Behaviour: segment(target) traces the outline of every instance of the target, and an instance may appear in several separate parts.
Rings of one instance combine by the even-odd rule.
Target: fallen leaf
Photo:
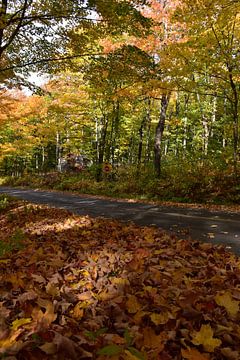
[[[141,310],[142,307],[138,301],[136,297],[137,296],[132,295],[128,297],[128,299],[126,303],[126,307],[129,313],[133,314],[136,313]]]
[[[236,316],[239,311],[239,301],[235,300],[232,299],[232,295],[228,292],[221,293],[219,293],[215,296],[215,300],[218,305],[221,306],[225,307],[225,308],[229,314],[229,315],[234,316]]]
[[[123,349],[122,347],[115,344],[110,344],[112,345],[108,345],[104,347],[97,352],[99,355],[103,355],[110,356],[119,355],[122,351],[123,353]]]
[[[41,284],[41,283],[44,284],[46,283],[46,279],[41,275],[33,274],[31,275],[34,281]]]
[[[51,342],[48,342],[46,343],[41,346],[39,346],[40,349],[48,355],[52,355],[56,353],[57,351],[57,345]]]
[[[188,348],[190,349],[181,349],[181,353],[184,359],[193,360],[209,360],[209,358],[207,354],[202,354],[196,349],[192,349]]]
[[[169,320],[170,318],[174,318],[167,312],[164,312],[159,314],[155,313],[152,313],[150,317],[153,323],[156,325],[166,324]]]
[[[228,360],[239,360],[239,352],[237,351],[235,351],[230,348],[225,347],[227,348],[222,348],[221,351],[222,355]]]
[[[49,281],[46,287],[46,290],[47,294],[51,295],[52,297],[56,297],[60,296],[60,293],[59,288],[50,282]]]
[[[16,320],[12,322],[12,326],[11,326],[13,330],[17,330],[20,327],[31,322],[33,320],[30,318],[24,318],[20,319],[16,319]]]
[[[195,345],[202,345],[207,352],[214,352],[215,348],[221,345],[221,340],[216,338],[213,338],[213,331],[210,325],[209,324],[207,325],[202,325],[200,331],[198,332],[193,333],[192,338],[193,336],[192,343]]]
[[[143,331],[143,342],[144,346],[150,349],[157,349],[158,351],[162,351],[164,348],[167,337],[165,332],[163,332],[158,335],[156,335],[153,329],[149,327],[146,327]]]

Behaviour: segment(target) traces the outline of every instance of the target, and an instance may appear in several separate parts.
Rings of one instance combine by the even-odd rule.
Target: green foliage
[[[102,355],[111,356],[119,355],[123,350],[123,348],[122,347],[115,344],[110,344],[112,345],[108,345],[104,347],[98,351],[98,355]]]
[[[9,198],[5,195],[0,195],[0,212],[4,210],[8,207],[9,203]]]
[[[5,212],[6,210],[11,208],[14,207],[15,204],[17,200],[15,200],[17,199],[8,195],[2,194],[0,194],[0,213]],[[3,182],[6,180],[2,179]]]
[[[84,335],[88,338],[93,341],[96,341],[98,337],[104,334],[108,331],[108,328],[101,328],[96,331],[86,331]]]

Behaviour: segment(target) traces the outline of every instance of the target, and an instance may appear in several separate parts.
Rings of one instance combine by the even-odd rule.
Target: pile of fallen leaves
[[[123,224],[116,221],[76,216],[64,211],[15,202],[13,206],[0,213],[0,242],[12,251],[2,252],[0,260],[0,359],[10,360],[57,359],[64,360],[73,359],[166,360],[183,359],[196,360],[219,359],[238,360],[240,352],[240,263],[239,259],[219,246],[187,240],[182,240],[155,228],[139,227],[132,224]]]

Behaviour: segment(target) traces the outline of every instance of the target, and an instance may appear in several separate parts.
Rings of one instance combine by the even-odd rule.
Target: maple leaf
[[[152,321],[155,325],[165,324],[167,323],[169,319],[173,318],[173,317],[170,313],[166,312],[164,312],[159,314],[155,313],[152,313],[150,317]]]
[[[193,360],[209,360],[209,358],[207,354],[202,354],[196,349],[191,348],[193,349],[188,348],[190,349],[181,349],[181,353],[184,359]]]
[[[207,325],[202,325],[200,330],[199,332],[195,332],[192,337],[193,337],[192,343],[195,345],[202,345],[207,352],[214,352],[215,348],[221,345],[221,340],[216,338],[213,338],[213,331],[210,325],[209,324]]]
[[[167,341],[167,336],[165,332],[163,332],[158,335],[156,335],[153,329],[149,327],[148,327],[143,330],[143,335],[144,339],[143,342],[144,346],[145,346],[150,349],[157,349],[159,352],[163,350],[165,345],[166,339]]]
[[[84,308],[83,310],[82,303],[80,302],[76,304],[74,308],[71,312],[73,317],[77,320],[79,320],[83,317],[84,313]]]
[[[137,313],[140,309],[141,311],[141,307],[142,307],[138,301],[136,297],[137,296],[131,295],[128,299],[126,303],[126,306],[129,313]]]
[[[225,292],[221,294],[219,293],[215,296],[215,300],[218,305],[221,306],[225,307],[225,308],[230,316],[236,316],[239,311],[239,301],[237,301],[232,299],[231,293],[227,292]]]

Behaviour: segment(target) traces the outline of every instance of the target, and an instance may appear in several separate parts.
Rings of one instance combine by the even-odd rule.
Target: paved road
[[[89,215],[94,217],[101,216],[119,219],[123,221],[132,221],[140,225],[154,225],[174,232],[181,236],[190,236],[195,239],[203,240],[215,243],[225,244],[231,250],[240,255],[240,214],[228,212],[210,211],[202,209],[188,208],[178,208],[142,203],[132,203],[124,201],[118,201],[94,198],[90,196],[72,195],[67,193],[42,191],[37,190],[0,187],[0,193],[4,193],[24,199],[33,203],[46,204],[55,207],[67,209],[77,214],[84,215]]]

